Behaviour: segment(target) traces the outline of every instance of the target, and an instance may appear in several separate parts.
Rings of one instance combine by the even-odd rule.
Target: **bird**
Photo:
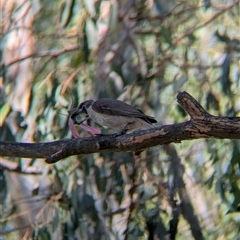
[[[146,115],[139,109],[135,108],[132,106],[122,101],[108,98],[101,98],[103,99],[95,100],[91,99],[83,102],[76,108],[72,110],[70,115],[72,120],[73,120],[74,124],[80,124],[89,118],[99,125],[107,127],[116,131],[120,134],[124,134],[133,132],[137,130],[143,130],[153,128],[153,123],[158,123],[154,117]],[[76,120],[78,115],[83,114],[85,115],[85,119],[80,122]]]

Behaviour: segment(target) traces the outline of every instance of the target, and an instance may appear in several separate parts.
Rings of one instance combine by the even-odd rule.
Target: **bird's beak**
[[[74,108],[68,111],[70,118],[73,120],[74,124],[80,124],[84,122],[85,120],[89,118],[87,110],[91,105],[94,101],[95,100],[88,100],[84,102],[83,102],[76,108]],[[84,114],[85,118],[83,121],[78,122],[77,120],[77,116],[81,114]]]
[[[68,111],[70,118],[76,111],[77,113],[78,108],[74,108],[69,110]]]

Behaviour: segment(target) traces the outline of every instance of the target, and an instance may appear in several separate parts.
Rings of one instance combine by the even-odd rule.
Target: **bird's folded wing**
[[[141,110],[135,108],[130,105],[118,100],[108,99],[102,99],[95,101],[92,105],[92,109],[97,112],[100,113],[108,115],[119,116],[123,116],[139,118],[144,119],[147,121],[148,121],[151,123],[155,123],[157,122],[154,117],[149,116],[144,114]]]

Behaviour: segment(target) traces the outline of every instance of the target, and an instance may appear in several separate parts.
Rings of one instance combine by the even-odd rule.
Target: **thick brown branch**
[[[180,104],[188,113],[192,117],[189,121],[177,124],[161,126],[152,129],[139,131],[117,137],[111,136],[91,137],[87,138],[65,139],[53,142],[43,143],[24,143],[4,142],[0,141],[0,150],[1,156],[37,158],[46,158],[47,163],[53,163],[64,158],[72,155],[87,154],[99,152],[124,152],[128,151],[137,152],[153,146],[179,142],[186,140],[205,138],[234,139],[240,139],[240,117],[215,117],[206,112],[194,98],[186,92],[178,93],[177,99]]]
[[[211,138],[209,137],[224,139],[222,138],[236,139],[240,139],[240,134],[239,136],[240,128],[240,117],[217,117],[210,114],[189,94],[187,92],[183,92],[178,94],[177,98],[178,102],[187,112],[190,116],[194,127],[197,129],[196,136],[198,139],[199,134],[202,135],[207,134],[206,138]]]

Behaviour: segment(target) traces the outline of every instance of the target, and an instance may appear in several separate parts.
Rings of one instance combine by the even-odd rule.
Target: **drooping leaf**
[[[10,111],[10,104],[7,102],[3,104],[0,109],[0,127],[2,127],[3,123],[5,120],[7,116]]]
[[[231,89],[231,83],[229,74],[230,72],[230,65],[231,63],[230,54],[226,54],[225,58],[222,64],[221,69],[222,69],[221,80],[220,80],[222,88],[222,92],[226,94],[226,95],[230,95]]]

